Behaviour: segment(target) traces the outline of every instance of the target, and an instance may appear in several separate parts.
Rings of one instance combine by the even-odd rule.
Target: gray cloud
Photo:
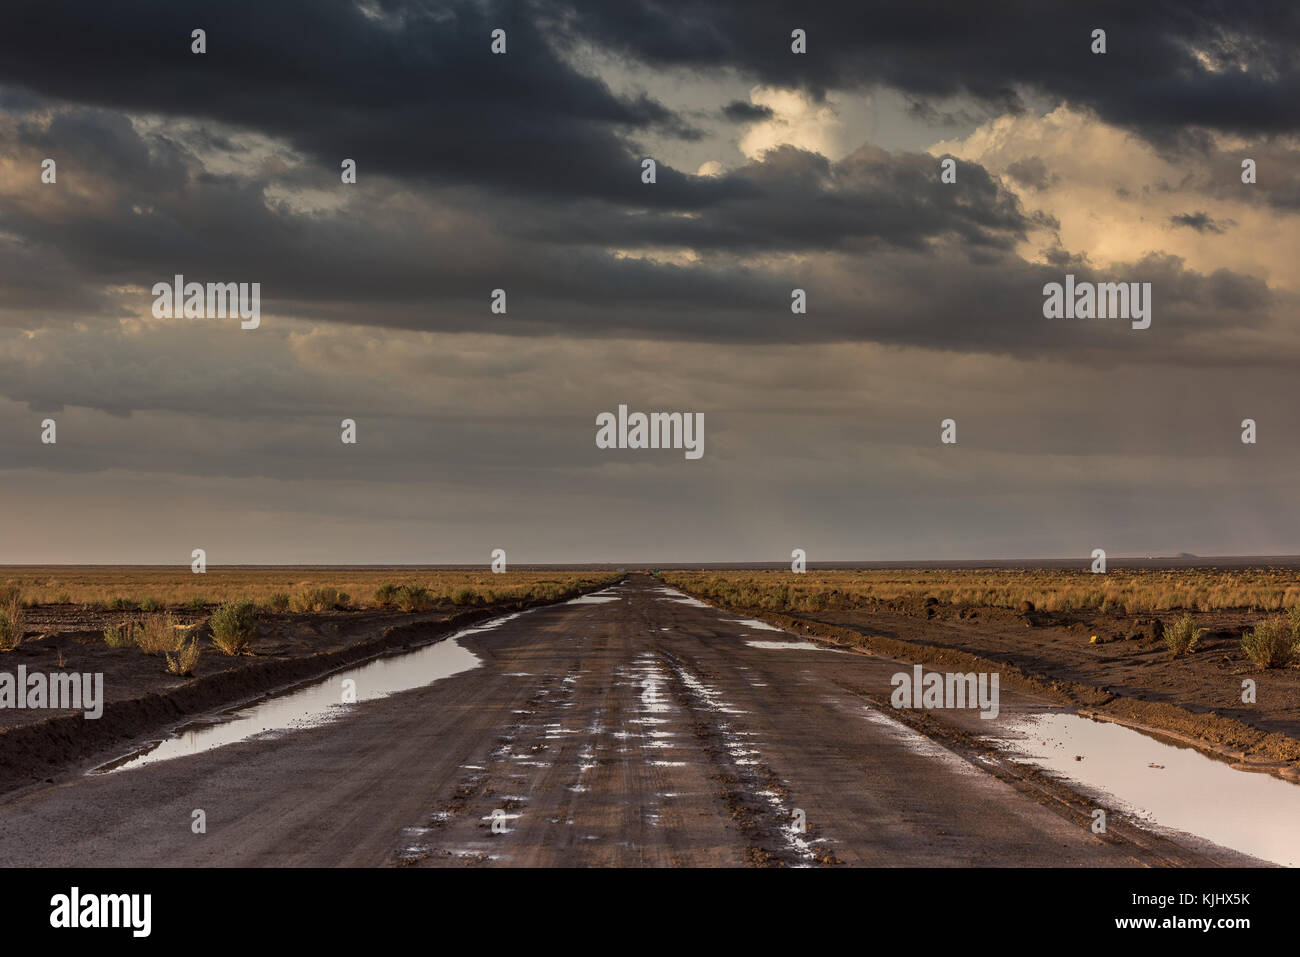
[[[1176,227],[1186,227],[1202,233],[1208,232],[1220,235],[1237,224],[1231,219],[1216,220],[1204,211],[1198,211],[1194,213],[1188,213],[1173,215],[1170,219],[1171,224]]]
[[[1045,163],[1039,156],[1029,156],[1022,160],[1016,161],[1008,165],[1007,170],[1011,176],[1033,189],[1039,190],[1048,188],[1059,180],[1059,176],[1049,172]]]
[[[723,115],[728,119],[735,122],[748,122],[771,118],[774,114],[770,107],[739,100],[728,102],[722,109]]]

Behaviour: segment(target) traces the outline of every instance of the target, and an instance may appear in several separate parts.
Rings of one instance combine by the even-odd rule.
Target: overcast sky
[[[1300,57],[1300,5],[1244,2],[950,4],[664,0],[519,0],[510,3],[347,1],[105,4],[99,0],[9,0],[0,14],[0,563],[184,563],[201,546],[212,563],[484,562],[500,547],[513,562],[702,561],[865,560],[1059,557],[1300,553]],[[1080,281],[1151,282],[1151,328],[1113,319],[1046,320],[1042,287],[1072,274]],[[260,282],[261,327],[246,331],[235,318],[154,318],[152,286],[179,273],[192,282]],[[703,413],[705,451],[597,449],[596,415],[618,409]],[[790,312],[793,288],[807,290],[807,315]],[[357,421],[356,445],[340,441],[341,419]],[[956,444],[940,443],[941,420],[956,420]],[[940,182],[942,158],[956,159],[956,183]],[[506,290],[507,314],[490,312],[492,290]],[[1242,443],[1242,419],[1257,420],[1257,443]],[[791,30],[806,30],[807,53],[791,52]],[[1242,183],[1244,158],[1256,161],[1257,183]],[[343,160],[356,160],[356,184],[342,183]],[[1106,30],[1106,53],[1091,53],[1095,28]],[[506,31],[506,54],[490,52],[496,28]],[[656,160],[656,183],[642,183],[644,158]],[[45,418],[56,420],[57,442],[41,442]],[[56,160],[56,183],[41,182],[45,158]],[[206,30],[206,54],[190,51],[197,28]]]

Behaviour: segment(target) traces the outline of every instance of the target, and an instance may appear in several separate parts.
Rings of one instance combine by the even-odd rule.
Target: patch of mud
[[[732,715],[748,713],[732,707],[706,676],[695,674],[671,653],[663,652],[675,679],[674,694],[694,719],[694,733],[714,767],[721,798],[732,819],[751,842],[746,855],[752,865],[806,867],[841,863],[829,848],[827,840],[801,828],[791,804],[789,786],[763,760],[753,732],[738,727]]]

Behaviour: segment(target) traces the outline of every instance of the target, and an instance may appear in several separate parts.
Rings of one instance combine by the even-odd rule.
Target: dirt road
[[[635,576],[603,593],[532,611],[455,640],[482,664],[415,690],[357,704],[337,721],[109,774],[86,775],[83,768],[0,801],[0,866],[207,865],[813,865],[945,865],[1110,866],[1243,863],[1238,855],[1117,826],[1103,837],[1090,833],[1086,805],[1033,781],[1000,775],[915,732],[863,696],[887,692],[898,662],[821,648],[763,647],[800,640],[687,599],[646,576]],[[1003,694],[1003,713],[1031,704]],[[206,816],[206,834],[191,830],[196,809]]]

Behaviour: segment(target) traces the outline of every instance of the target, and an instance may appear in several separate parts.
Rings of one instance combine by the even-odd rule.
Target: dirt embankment
[[[1022,611],[982,606],[950,605],[923,598],[876,602],[871,608],[787,614],[734,605],[697,592],[699,598],[816,638],[946,670],[1000,673],[1002,686],[1036,693],[1092,714],[1183,740],[1252,768],[1300,782],[1300,668],[1263,670],[1250,661],[1241,649],[1241,634],[1260,619],[1258,615],[1219,613],[1197,615],[1198,625],[1206,629],[1193,653],[1174,658],[1161,637],[1163,626],[1177,616],[1138,616]],[[1255,702],[1243,702],[1244,681],[1254,682]]]
[[[467,611],[444,610],[440,613],[405,613],[381,611],[262,615],[252,654],[228,658],[208,644],[191,678],[168,675],[162,655],[149,655],[137,648],[111,648],[103,642],[104,621],[81,621],[60,629],[54,615],[45,614],[46,633],[0,656],[0,671],[15,675],[20,664],[30,673],[103,674],[103,714],[97,719],[87,719],[83,711],[0,708],[0,793],[47,779],[58,768],[94,757],[107,757],[144,735],[160,732],[190,717],[240,705],[372,658],[428,643],[481,620],[574,597],[505,602]],[[607,586],[608,580],[573,593],[577,594]]]

